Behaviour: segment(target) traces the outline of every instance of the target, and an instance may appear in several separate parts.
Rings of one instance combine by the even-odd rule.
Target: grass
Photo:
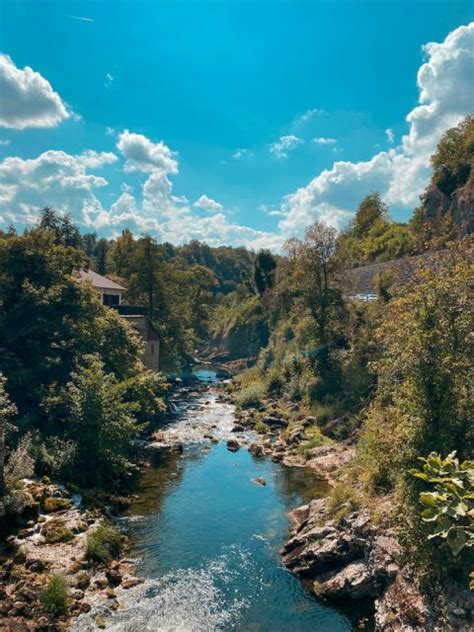
[[[258,407],[263,403],[265,393],[264,388],[262,384],[257,383],[257,384],[247,386],[237,393],[235,398],[235,402],[238,408],[243,409]]]
[[[340,522],[341,520],[349,515],[360,507],[360,502],[353,487],[349,484],[344,482],[338,482],[332,489],[328,499],[328,513],[336,522]]]
[[[87,559],[96,563],[107,563],[119,554],[122,546],[122,535],[117,529],[109,525],[100,525],[93,531],[87,535],[86,542],[86,547],[85,554]]]
[[[313,436],[309,439],[298,446],[298,452],[302,455],[306,457],[312,449],[325,445],[329,445],[334,442],[327,437],[324,436],[318,428],[314,428],[312,431]]]
[[[41,595],[41,601],[45,611],[56,616],[64,615],[67,609],[69,592],[66,582],[62,576],[55,574],[50,577],[46,586]]]

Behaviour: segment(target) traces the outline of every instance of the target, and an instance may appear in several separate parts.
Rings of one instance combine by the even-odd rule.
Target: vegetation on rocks
[[[117,529],[110,525],[104,524],[100,525],[87,535],[85,553],[87,559],[95,563],[106,563],[118,555],[122,547],[123,541],[123,536]]]

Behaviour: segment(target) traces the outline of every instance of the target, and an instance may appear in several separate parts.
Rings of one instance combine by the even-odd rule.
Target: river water
[[[95,623],[98,613],[104,616],[107,630],[115,632],[204,632],[237,631],[260,632],[339,632],[351,630],[350,622],[342,615],[318,602],[297,578],[282,566],[278,551],[287,537],[289,526],[286,514],[289,510],[327,491],[324,485],[303,469],[285,467],[268,459],[254,458],[245,448],[233,453],[227,450],[225,441],[231,434],[234,416],[233,405],[219,401],[217,392],[179,394],[176,410],[163,430],[161,439],[168,444],[184,443],[183,454],[170,450],[158,451],[153,463],[143,474],[137,499],[124,519],[134,541],[132,555],[138,559],[138,574],[146,579],[143,584],[128,590],[117,589],[117,596],[121,607],[114,611],[103,605],[80,617],[72,629],[84,632],[98,629]],[[267,485],[261,486],[251,480],[263,476]]]

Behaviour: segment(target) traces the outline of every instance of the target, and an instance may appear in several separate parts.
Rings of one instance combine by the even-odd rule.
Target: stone
[[[227,442],[227,449],[230,451],[235,452],[239,450],[240,448],[240,444],[234,439],[229,439]]]
[[[235,433],[238,432],[243,432],[245,429],[243,425],[239,424],[235,424],[231,432]]]
[[[366,563],[362,561],[358,561],[349,564],[329,580],[325,581],[315,581],[313,585],[314,592],[319,596],[323,596],[327,599],[339,599],[348,598],[356,600],[366,597],[376,597],[379,591]]]
[[[266,486],[266,482],[264,478],[262,477],[256,477],[252,479],[251,478],[251,482],[261,486]]]
[[[248,449],[249,452],[254,456],[259,457],[263,456],[263,447],[256,443],[251,443]]]
[[[76,575],[75,580],[75,585],[79,588],[83,590],[85,590],[89,585],[91,580],[90,575],[87,571],[81,571]]]
[[[33,572],[38,573],[42,572],[47,568],[47,564],[44,560],[38,559],[28,559],[25,564],[26,568],[32,571]]]
[[[267,425],[272,428],[286,428],[288,425],[288,421],[281,417],[276,415],[276,413],[272,414],[274,415],[265,416],[262,421]]]
[[[142,578],[132,577],[128,577],[122,581],[122,588],[124,589],[128,589],[133,587],[139,584],[143,583],[144,580]]]

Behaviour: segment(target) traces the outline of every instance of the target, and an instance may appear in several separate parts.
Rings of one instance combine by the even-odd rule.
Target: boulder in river
[[[239,450],[240,449],[240,445],[237,440],[233,439],[229,439],[227,442],[227,449],[230,451],[235,452]]]
[[[251,482],[261,486],[266,486],[266,482],[264,478],[262,477],[256,477],[252,479],[251,478]]]

